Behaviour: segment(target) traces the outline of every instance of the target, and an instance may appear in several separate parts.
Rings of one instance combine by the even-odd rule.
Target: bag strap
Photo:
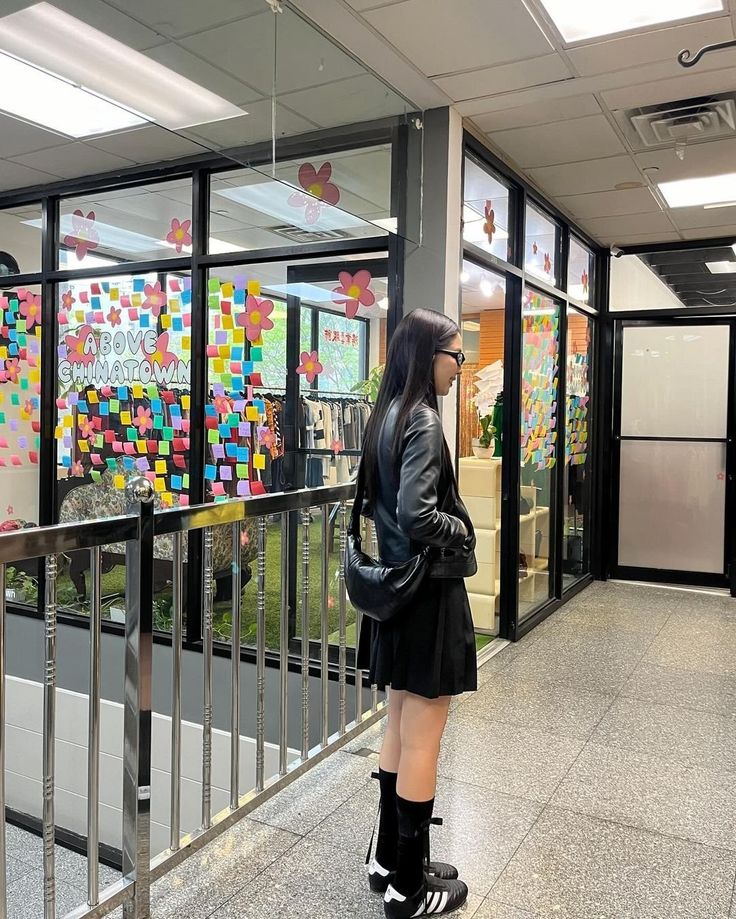
[[[361,537],[360,532],[360,520],[365,490],[365,477],[362,456],[358,466],[358,474],[356,482],[356,492],[351,515],[348,526],[348,535],[360,541]]]

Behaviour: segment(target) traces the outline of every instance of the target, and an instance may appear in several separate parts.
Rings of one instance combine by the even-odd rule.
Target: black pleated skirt
[[[415,603],[388,623],[380,623],[364,615],[362,622],[358,654],[358,667],[370,674],[371,682],[383,690],[388,686],[429,698],[457,695],[477,689],[477,667],[475,637],[468,597],[463,579],[431,579],[427,578]]]

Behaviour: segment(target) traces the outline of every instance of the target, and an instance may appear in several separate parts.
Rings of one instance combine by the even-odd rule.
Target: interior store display
[[[349,482],[362,450],[363,437],[371,410],[367,397],[331,395],[320,399],[318,390],[309,397],[302,395],[299,415],[300,449],[311,454],[307,462],[306,483],[307,487],[342,484]],[[331,456],[314,456],[315,451],[331,451]]]
[[[459,492],[474,525],[477,540],[476,551],[478,570],[474,576],[465,580],[475,628],[497,634],[499,623],[501,528],[501,478],[502,460],[498,458],[481,458],[473,456],[459,458]]]
[[[496,361],[475,374],[474,384],[477,390],[473,400],[478,412],[482,432],[478,438],[473,440],[473,452],[476,457],[501,456],[502,430],[503,361]]]

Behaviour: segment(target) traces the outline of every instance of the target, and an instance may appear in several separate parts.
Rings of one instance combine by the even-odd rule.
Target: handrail
[[[88,521],[83,521],[58,525],[27,528],[0,534],[0,563],[4,564],[74,551],[89,549],[115,542],[127,541],[137,538],[139,523],[138,514]]]

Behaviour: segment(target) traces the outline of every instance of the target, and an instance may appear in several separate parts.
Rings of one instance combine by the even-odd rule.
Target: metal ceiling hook
[[[687,68],[693,67],[701,60],[704,55],[714,51],[722,50],[736,46],[736,40],[729,40],[729,41],[707,45],[702,48],[697,52],[693,54],[690,50],[686,49],[680,52],[677,57],[678,62],[682,67]]]

